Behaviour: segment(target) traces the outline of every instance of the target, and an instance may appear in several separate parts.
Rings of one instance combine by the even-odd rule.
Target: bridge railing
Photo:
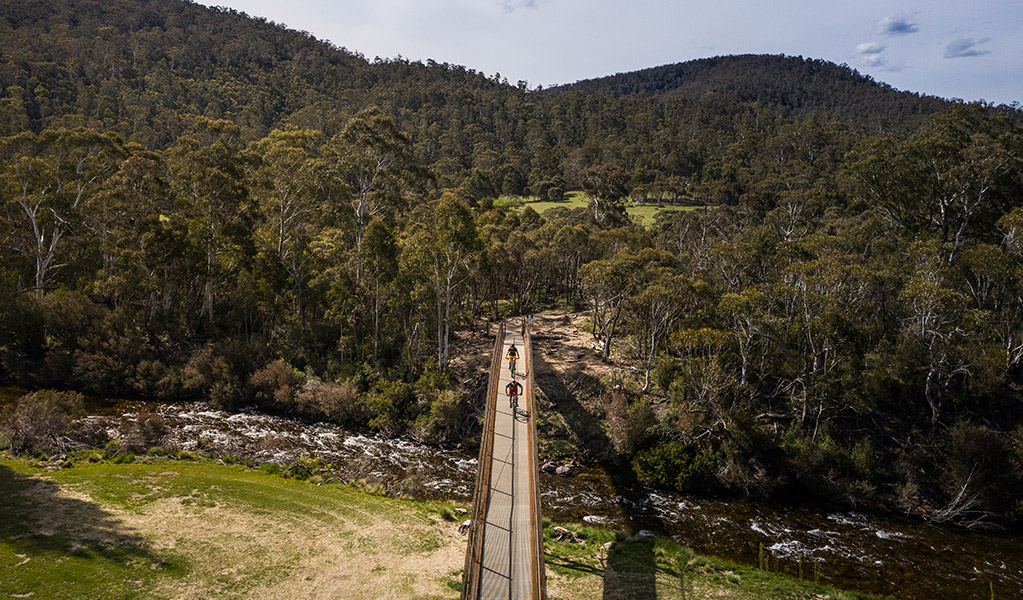
[[[529,461],[530,473],[530,491],[533,505],[531,512],[533,571],[533,598],[541,600],[546,600],[546,575],[544,563],[543,529],[539,490],[538,440],[536,420],[537,410],[534,395],[534,358],[530,330],[528,326],[524,328],[524,349],[527,360],[526,389],[527,401],[525,405],[529,407],[528,420],[529,435],[531,440]]]
[[[461,594],[461,600],[478,600],[484,527],[491,475],[491,457],[494,438],[494,425],[496,414],[496,403],[500,378],[499,377],[505,333],[505,323],[501,322],[496,334],[489,374],[489,379],[484,411],[484,421],[481,439],[476,482],[473,498],[471,518]]]

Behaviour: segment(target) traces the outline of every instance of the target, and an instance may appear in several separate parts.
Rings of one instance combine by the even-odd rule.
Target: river
[[[772,569],[814,578],[839,587],[915,600],[991,598],[1023,598],[1023,536],[1016,534],[988,534],[845,510],[797,507],[744,500],[725,501],[637,489],[619,495],[607,474],[598,468],[583,468],[570,477],[540,474],[543,513],[557,521],[585,522],[619,530],[649,529],[652,535],[667,535],[698,552],[756,565],[761,558],[761,547]],[[139,412],[157,410],[170,428],[168,445],[185,449],[203,449],[215,454],[231,454],[258,462],[288,463],[303,455],[324,459],[338,466],[337,476],[346,480],[363,479],[419,495],[470,502],[477,464],[474,453],[351,432],[330,424],[307,424],[296,420],[251,412],[228,414],[201,403],[160,404],[137,401],[89,401],[89,420],[106,429],[111,436],[120,437]]]

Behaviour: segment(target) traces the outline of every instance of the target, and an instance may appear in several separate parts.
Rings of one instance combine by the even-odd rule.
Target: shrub
[[[71,455],[74,461],[96,463],[102,461],[104,458],[102,451],[92,449],[94,450],[82,450],[76,451]]]
[[[75,420],[82,411],[82,395],[75,392],[47,391],[36,392],[22,396],[13,407],[0,414],[0,446],[6,447],[16,453],[39,453],[48,455],[66,452],[72,448],[73,443],[69,436],[75,424]]]
[[[453,438],[459,433],[468,411],[468,404],[457,391],[445,390],[438,394],[430,406],[430,413],[423,415],[417,420],[417,424],[427,439],[436,440],[447,440]]]
[[[299,392],[295,395],[294,408],[298,413],[304,416],[321,419],[352,427],[360,427],[365,425],[369,418],[360,400],[360,396],[355,386],[349,383],[333,384],[311,379],[304,384]]]
[[[301,383],[301,376],[297,373],[283,360],[277,360],[268,364],[251,375],[249,382],[257,404],[265,407],[276,405],[291,407],[294,402],[294,397]]]
[[[133,463],[135,459],[135,455],[131,453],[126,453],[117,455],[113,460],[113,464],[126,464]]]
[[[302,456],[284,469],[282,475],[285,477],[303,481],[319,475],[321,483],[325,477],[330,475],[331,465],[320,459]]]
[[[380,430],[389,436],[402,432],[418,415],[415,414],[416,404],[412,386],[402,382],[381,382],[374,393],[370,396],[369,405],[374,415],[369,421],[370,426]]]
[[[215,348],[202,348],[193,353],[183,371],[184,378],[183,383],[185,388],[205,394],[213,404],[223,409],[232,410],[243,404],[247,397],[248,389],[246,385],[252,370],[252,350],[241,343],[233,340]]]
[[[720,447],[724,465],[719,474],[718,479],[729,488],[747,493],[756,492],[766,497],[785,482],[781,473],[785,473],[785,454],[772,435],[765,430],[752,416],[738,411],[731,411],[725,415],[728,421],[727,436]]]
[[[606,415],[608,426],[608,434],[615,450],[621,455],[628,457],[632,455],[636,449],[645,443],[657,422],[647,397],[640,397],[632,401],[631,406],[626,395],[622,390],[613,390],[606,408]]]
[[[169,399],[180,393],[179,382],[175,381],[175,372],[158,360],[141,360],[135,365],[134,374],[131,384],[136,393],[144,397],[158,399]]]
[[[260,469],[263,472],[270,475],[281,475],[283,472],[283,467],[278,463],[272,463],[267,463],[261,466]]]
[[[134,452],[144,452],[155,446],[160,446],[164,444],[169,430],[163,418],[159,413],[151,412],[142,412],[136,416],[122,442],[123,447]]]
[[[959,422],[952,427],[946,439],[944,457],[940,462],[942,474],[941,480],[948,503],[938,514],[945,513],[948,519],[971,525],[987,525],[988,520],[1013,508],[1020,482],[1016,479],[1012,463],[1012,447],[998,432],[983,425],[964,422]]]
[[[672,358],[666,358],[659,361],[651,373],[653,379],[660,389],[667,394],[672,384],[682,373],[682,366],[680,360]]]
[[[104,459],[110,459],[120,454],[122,451],[121,441],[115,439],[107,442],[104,448]]]
[[[76,424],[73,436],[78,445],[90,448],[100,448],[106,445],[110,440],[109,434],[104,424],[95,421],[87,420]]]
[[[682,443],[675,440],[652,445],[638,452],[632,462],[635,472],[642,483],[656,487],[681,491],[692,491],[703,488],[713,487],[716,483],[717,459],[714,454],[707,452],[698,452]]]

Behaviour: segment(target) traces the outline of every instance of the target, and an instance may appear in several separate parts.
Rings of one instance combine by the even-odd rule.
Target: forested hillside
[[[732,103],[751,102],[782,111],[789,119],[812,119],[820,121],[852,121],[875,130],[905,130],[917,127],[925,116],[947,109],[949,102],[936,97],[897,91],[844,65],[840,66],[823,60],[781,56],[743,55],[709,58],[577,82],[560,88],[593,92],[610,92],[618,95],[641,94],[650,95],[670,94],[676,99],[697,100],[711,96],[722,96]]]
[[[0,8],[0,202],[0,360],[3,382],[154,399],[207,398],[228,409],[246,405],[441,442],[473,438],[472,373],[452,374],[450,340],[486,319],[549,309],[586,310],[605,359],[628,375],[608,384],[598,410],[609,441],[586,455],[633,470],[644,484],[684,490],[806,497],[877,505],[967,525],[1004,526],[1023,520],[1023,166],[1023,132],[1012,109],[938,101],[894,92],[831,64],[782,57],[723,58],[542,91],[449,65],[373,61],[259,19],[178,1],[12,1]],[[560,198],[569,189],[587,193],[589,209],[514,212],[494,205],[499,194]],[[629,221],[623,207],[635,199],[702,206],[670,215],[648,229]],[[26,403],[0,422],[0,443],[20,451],[46,451],[18,428],[40,407]]]
[[[370,62],[359,55],[267,21],[176,0],[129,2],[14,0],[3,5],[0,133],[78,126],[110,131],[153,150],[172,145],[198,115],[232,120],[246,142],[261,138],[277,127],[312,128],[333,136],[350,116],[367,107],[377,105],[411,137],[418,160],[430,166],[445,187],[463,184],[477,196],[549,192],[550,188],[579,187],[581,170],[593,164],[626,166],[644,191],[675,200],[731,202],[762,178],[762,173],[722,170],[718,160],[731,147],[755,160],[782,128],[797,122],[809,128],[804,137],[831,134],[846,138],[883,130],[905,130],[948,105],[944,100],[896,92],[841,66],[789,57],[720,57],[632,73],[539,92],[454,65],[391,60]],[[849,139],[835,140],[843,151]]]

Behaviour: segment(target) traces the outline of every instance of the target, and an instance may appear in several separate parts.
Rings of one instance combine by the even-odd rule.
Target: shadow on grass
[[[112,515],[93,503],[60,495],[60,487],[54,483],[26,476],[0,464],[0,540],[18,554],[24,554],[30,557],[100,559],[124,565],[133,563],[160,564],[162,559],[152,552],[146,539],[130,531]]]
[[[569,558],[546,555],[544,560],[547,565],[557,570],[574,571],[581,574],[598,575],[603,575],[604,569],[598,568],[584,562],[575,560]]]
[[[558,376],[539,351],[534,351],[533,357],[537,378],[546,393],[580,442],[584,455],[603,463],[634,534],[644,529],[661,535],[667,532],[666,526],[651,505],[648,492],[639,483],[629,461],[617,455],[599,420],[582,405],[574,392],[566,387],[565,380],[571,378],[581,381],[588,379],[580,388],[596,389],[596,379],[584,373],[581,365],[570,367],[565,379]],[[656,579],[658,569],[654,540],[647,538],[622,544],[609,551],[604,575],[603,600],[621,599],[642,600],[657,600]]]

